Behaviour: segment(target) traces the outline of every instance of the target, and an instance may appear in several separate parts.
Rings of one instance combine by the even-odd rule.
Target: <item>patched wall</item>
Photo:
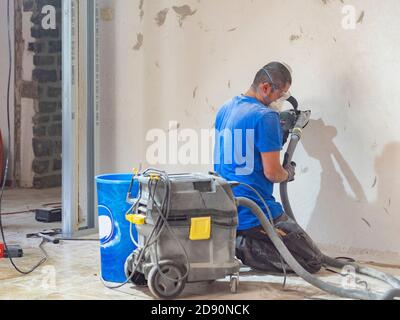
[[[400,2],[396,0],[379,1],[375,0],[332,1],[308,0],[212,0],[162,1],[101,0],[100,6],[103,13],[101,24],[101,116],[100,155],[102,172],[130,171],[132,167],[147,167],[146,152],[151,143],[145,140],[149,129],[159,128],[166,132],[171,130],[170,121],[176,121],[180,130],[187,128],[198,130],[212,128],[217,110],[223,102],[246,91],[260,67],[272,60],[284,61],[291,65],[294,73],[294,81],[291,91],[298,99],[303,108],[311,109],[313,120],[305,132],[304,140],[295,157],[298,166],[297,181],[290,185],[290,198],[300,223],[318,243],[383,251],[400,252],[400,243],[398,233],[400,226],[400,171],[396,166],[400,159],[400,110],[397,105],[400,67]],[[208,171],[212,165],[159,165],[170,171]],[[354,10],[354,28],[346,28],[351,13],[345,5],[351,5]]]

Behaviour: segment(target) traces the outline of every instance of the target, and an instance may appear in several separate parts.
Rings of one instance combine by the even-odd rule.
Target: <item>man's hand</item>
[[[296,164],[295,162],[291,162],[291,163],[285,166],[284,168],[288,173],[288,177],[287,182],[291,182],[295,180],[295,174]]]

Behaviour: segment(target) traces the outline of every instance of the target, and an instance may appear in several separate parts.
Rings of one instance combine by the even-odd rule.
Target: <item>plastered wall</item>
[[[318,243],[396,253],[400,251],[400,171],[398,164],[400,159],[399,92],[400,56],[400,2],[396,0],[356,0],[350,1],[330,0],[175,0],[113,1],[101,0],[100,4],[101,20],[101,109],[100,152],[102,173],[127,171],[142,164],[144,169],[147,165],[145,155],[149,143],[144,140],[149,129],[158,128],[168,131],[170,120],[176,120],[180,129],[212,128],[217,110],[224,101],[247,90],[257,70],[271,60],[286,61],[293,69],[294,82],[291,91],[298,99],[302,107],[313,110],[313,117],[295,159],[298,164],[297,180],[289,186],[292,205],[300,223]],[[342,21],[347,16],[342,12],[344,4],[354,6],[356,18],[355,29],[343,29]],[[184,166],[168,165],[159,167],[174,171],[208,171],[212,165],[192,165]]]

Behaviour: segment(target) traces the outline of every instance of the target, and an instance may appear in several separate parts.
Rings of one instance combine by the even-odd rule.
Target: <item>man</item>
[[[273,220],[275,227],[285,244],[300,264],[310,272],[318,272],[321,267],[321,254],[307,235],[297,224],[285,214],[282,207],[273,196],[274,184],[294,180],[296,164],[292,163],[283,168],[280,162],[280,153],[283,147],[283,136],[280,120],[279,113],[270,107],[276,101],[286,95],[292,83],[291,71],[284,64],[273,61],[258,71],[251,87],[244,95],[237,96],[223,105],[217,114],[216,123],[215,170],[219,175],[230,181],[236,181],[244,183],[234,189],[235,196],[249,198],[257,203],[263,210],[269,220]],[[238,207],[239,221],[236,248],[236,255],[246,265],[263,271],[274,272],[290,271],[269,239],[255,215],[248,208]],[[260,197],[249,186],[255,189],[269,207],[269,213]]]

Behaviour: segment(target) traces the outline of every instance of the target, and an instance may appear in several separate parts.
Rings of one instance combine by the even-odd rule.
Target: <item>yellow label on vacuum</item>
[[[145,224],[145,218],[147,218],[143,215],[137,214],[129,214],[127,215],[126,216],[126,220],[133,224],[137,225],[141,225]]]
[[[211,217],[204,217],[200,218],[192,218],[191,221],[190,235],[189,239],[194,241],[199,240],[209,240],[211,237]]]

